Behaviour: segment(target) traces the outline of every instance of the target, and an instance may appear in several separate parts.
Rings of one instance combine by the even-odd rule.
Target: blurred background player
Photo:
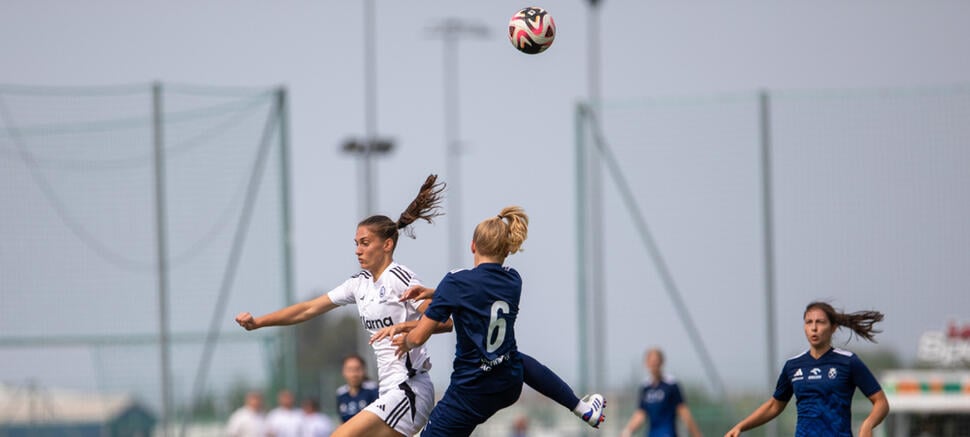
[[[366,377],[366,365],[362,357],[354,353],[344,358],[342,368],[342,375],[346,383],[338,388],[336,392],[337,407],[341,422],[346,422],[379,397],[378,385]]]
[[[396,221],[382,215],[371,216],[358,223],[354,240],[356,247],[355,254],[362,270],[329,292],[313,299],[293,305],[259,317],[247,312],[240,313],[235,320],[239,325],[248,330],[300,323],[328,312],[342,305],[356,304],[363,327],[372,335],[385,326],[419,318],[428,304],[399,300],[410,286],[422,284],[410,268],[392,261],[401,229],[405,229],[418,219],[429,221],[439,215],[438,208],[444,186],[436,182],[436,175],[430,175],[422,185],[416,197]],[[334,430],[333,437],[358,436],[387,437],[410,436],[418,432],[426,423],[434,403],[434,387],[427,372],[430,368],[429,353],[424,347],[416,348],[406,354],[396,354],[396,346],[387,339],[371,343],[377,359],[380,398]],[[434,330],[451,330],[451,323],[434,326]]]
[[[263,413],[263,397],[261,393],[255,391],[251,391],[245,394],[244,405],[232,413],[228,420],[226,428],[226,435],[229,437],[265,437],[266,433],[265,420]]]
[[[331,419],[319,412],[319,403],[315,398],[309,397],[303,400],[301,404],[302,411],[299,437],[329,437],[334,430],[334,426]]]
[[[268,412],[266,416],[267,437],[298,437],[302,418],[302,414],[300,410],[295,407],[295,401],[293,393],[286,389],[278,390],[277,397],[277,406]]]
[[[510,437],[528,437],[529,422],[527,416],[518,416],[513,422]]]
[[[648,371],[648,378],[641,386],[639,390],[639,404],[624,428],[621,435],[625,437],[629,437],[649,419],[646,435],[650,437],[677,437],[676,421],[678,417],[683,421],[691,437],[701,437],[702,435],[688,407],[678,384],[672,376],[664,374],[663,367],[665,357],[659,348],[650,348],[644,354],[644,365]]]
[[[869,399],[873,406],[869,414],[860,426],[858,437],[871,437],[875,427],[881,423],[889,411],[887,398],[876,378],[858,356],[849,351],[832,347],[831,340],[835,331],[842,327],[848,328],[857,335],[874,343],[874,334],[880,332],[874,329],[874,324],[882,320],[885,315],[876,311],[864,311],[847,314],[839,312],[826,302],[811,302],[803,312],[804,332],[810,346],[808,350],[788,360],[779,376],[774,395],[756,410],[726,433],[725,437],[737,437],[742,432],[759,426],[777,417],[785,408],[793,395],[796,397],[797,413],[795,436],[852,436],[851,403],[856,387]]]

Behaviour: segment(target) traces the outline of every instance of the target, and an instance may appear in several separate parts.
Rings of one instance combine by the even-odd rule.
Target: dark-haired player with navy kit
[[[859,427],[859,437],[871,437],[876,426],[880,424],[889,412],[888,401],[878,382],[872,373],[857,355],[845,350],[832,347],[831,336],[839,327],[847,327],[864,339],[873,341],[874,330],[873,325],[883,319],[883,314],[875,311],[864,311],[848,314],[838,312],[827,302],[812,302],[806,308],[804,315],[804,331],[810,346],[808,350],[786,362],[778,380],[774,396],[730,430],[724,437],[737,437],[743,431],[748,430],[770,421],[783,411],[792,396],[796,396],[797,412],[796,437],[820,436],[852,437],[851,401],[857,387],[873,404],[872,410]]]
[[[400,354],[426,342],[438,320],[453,319],[457,338],[456,351],[450,385],[432,412],[427,425],[421,435],[425,437],[446,436],[466,436],[497,411],[510,405],[518,399],[523,381],[571,410],[594,428],[602,421],[605,402],[601,395],[590,395],[581,400],[577,399],[567,384],[542,364],[517,350],[514,327],[519,310],[522,282],[517,270],[503,266],[505,257],[519,251],[527,235],[528,217],[520,207],[506,207],[496,216],[482,221],[475,229],[471,246],[476,268],[451,272],[441,281],[436,290],[426,290],[435,297],[417,325],[387,335],[410,331],[393,338]]]

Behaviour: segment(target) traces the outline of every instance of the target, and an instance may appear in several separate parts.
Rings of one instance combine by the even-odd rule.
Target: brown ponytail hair
[[[521,250],[521,246],[527,237],[529,220],[523,208],[516,206],[509,206],[502,209],[498,215],[484,220],[476,226],[473,236],[477,251],[482,255],[492,257],[504,258]]]
[[[884,314],[877,311],[862,311],[845,314],[836,310],[827,302],[816,301],[807,305],[803,317],[809,310],[816,309],[823,311],[831,323],[837,328],[844,327],[848,328],[860,337],[868,341],[875,343],[874,335],[883,331],[875,329],[874,324],[884,319]]]
[[[392,239],[396,248],[399,236],[399,229],[404,229],[405,234],[414,239],[414,232],[409,226],[420,218],[432,224],[432,219],[443,214],[440,210],[440,205],[446,184],[442,182],[437,182],[437,175],[432,174],[428,176],[415,198],[401,214],[396,222],[384,215],[374,215],[367,218],[358,223],[358,227],[365,226],[381,239]]]

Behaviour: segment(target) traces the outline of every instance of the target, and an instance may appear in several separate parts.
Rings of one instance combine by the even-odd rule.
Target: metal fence
[[[286,92],[282,89],[237,89],[160,84],[96,87],[46,87],[0,86],[0,381],[8,385],[130,394],[157,416],[165,432],[203,403],[220,410],[235,407],[218,405],[232,387],[263,386],[272,378],[293,378],[289,372],[270,372],[278,351],[293,342],[261,333],[242,334],[234,327],[226,306],[281,305],[290,301],[290,262],[287,244],[288,218]],[[43,416],[55,417],[59,411],[42,411]]]
[[[807,349],[801,328],[800,313],[811,299],[829,300],[846,310],[879,309],[888,315],[876,346],[853,340],[847,347],[858,352],[887,351],[904,366],[914,364],[917,339],[923,330],[953,318],[966,319],[970,233],[965,225],[970,219],[970,86],[926,87],[922,88],[813,91],[766,91],[692,97],[635,98],[581,103],[576,112],[577,285],[581,387],[623,386],[643,371],[629,366],[640,362],[645,346],[664,346],[674,358],[669,370],[722,403],[722,417],[709,420],[730,423],[751,411],[732,407],[745,395],[768,399],[785,358]],[[847,335],[834,339],[840,347],[850,342]]]

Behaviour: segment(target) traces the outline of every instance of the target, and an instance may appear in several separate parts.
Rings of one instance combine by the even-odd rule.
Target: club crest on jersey
[[[386,327],[393,326],[393,321],[390,316],[385,317],[382,319],[367,319],[362,316],[360,316],[361,322],[365,329],[372,330],[380,329]]]
[[[386,302],[387,298],[387,293],[386,288],[382,285],[379,290],[379,301],[382,303]]]
[[[829,369],[828,374],[828,378],[831,379],[835,379],[837,376],[837,372],[836,368],[833,367]]]

